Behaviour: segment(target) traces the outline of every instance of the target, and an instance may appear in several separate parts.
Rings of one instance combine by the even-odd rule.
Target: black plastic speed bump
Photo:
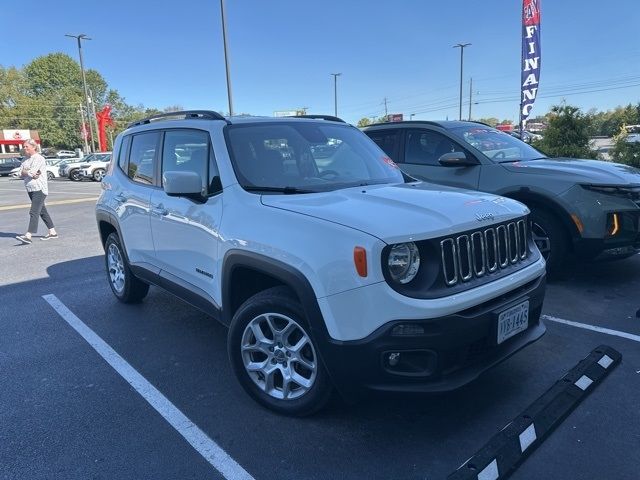
[[[509,423],[473,456],[446,478],[450,480],[494,480],[507,478],[515,469],[566,417],[621,361],[622,355],[610,346],[601,345],[595,349],[518,416]]]

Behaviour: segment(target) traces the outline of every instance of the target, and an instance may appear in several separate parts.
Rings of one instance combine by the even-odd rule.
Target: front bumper
[[[636,211],[627,211],[617,212],[619,220],[619,231],[614,235],[608,235],[602,238],[587,238],[579,237],[574,240],[574,250],[577,256],[584,258],[601,259],[626,258],[640,251],[640,210]]]
[[[545,279],[543,275],[499,297],[458,313],[430,319],[409,321],[400,319],[386,324],[364,339],[352,341],[338,341],[326,337],[319,342],[325,364],[337,388],[348,398],[368,390],[382,391],[431,392],[453,390],[475,379],[481,374],[541,337],[547,331],[540,319],[545,289]],[[497,317],[498,313],[525,300],[529,300],[529,320],[527,329],[497,345],[496,340]],[[393,327],[400,324],[420,324],[425,330],[421,335],[399,337],[392,334]],[[390,352],[404,354],[410,367],[410,372],[399,371],[389,366],[388,357]]]
[[[640,198],[628,196],[602,193],[591,191],[579,185],[576,185],[560,196],[566,210],[579,220],[574,227],[578,227],[573,232],[573,251],[578,258],[590,259],[607,257],[612,258],[622,258],[634,254],[640,247]],[[614,230],[612,222],[614,213],[617,217],[618,228]]]

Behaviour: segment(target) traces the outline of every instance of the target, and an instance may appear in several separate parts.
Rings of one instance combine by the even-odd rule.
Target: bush
[[[567,105],[557,105],[552,107],[547,129],[545,131],[543,139],[532,142],[533,146],[551,157],[592,158],[596,158],[597,153],[592,151],[589,145],[589,130],[591,122],[590,116],[583,115],[579,108]]]
[[[627,137],[628,135],[623,125],[620,129],[620,132],[614,138],[614,148],[612,152],[612,157],[613,161],[640,168],[640,142],[628,142]]]

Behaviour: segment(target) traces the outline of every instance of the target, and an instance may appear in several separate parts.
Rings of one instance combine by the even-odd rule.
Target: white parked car
[[[542,336],[545,328],[540,318],[545,288],[545,262],[532,239],[527,207],[519,202],[494,195],[420,182],[406,175],[363,132],[332,117],[294,118],[225,118],[216,112],[194,111],[158,115],[131,125],[118,136],[95,213],[104,250],[107,279],[114,295],[125,304],[143,300],[151,284],[162,287],[229,326],[227,346],[232,369],[246,392],[262,405],[288,415],[308,415],[326,404],[334,388],[348,397],[362,391],[443,391],[461,386]]]
[[[61,150],[56,153],[56,157],[61,159],[64,158],[72,158],[77,156],[76,152],[72,151],[65,150]]]
[[[104,152],[98,155],[97,159],[85,164],[80,164],[80,176],[84,179],[90,179],[94,181],[101,181],[108,167],[111,160],[111,152]]]
[[[90,154],[83,158],[76,161],[71,158],[71,161],[67,160],[59,169],[59,175],[62,177],[67,177],[71,180],[76,181],[82,180],[81,169],[85,168],[94,162],[102,162],[109,159],[111,155],[110,151],[103,153],[96,153]]]

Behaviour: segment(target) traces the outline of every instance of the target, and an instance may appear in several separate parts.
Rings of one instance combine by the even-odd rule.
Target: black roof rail
[[[405,124],[409,123],[416,124],[424,124],[436,126],[442,126],[440,122],[436,121],[426,120],[404,120],[400,122],[378,122],[369,124],[361,128],[365,128],[375,126],[387,126],[397,124]]]
[[[300,118],[319,119],[344,123],[347,123],[342,119],[336,116],[324,115],[307,114],[303,115],[289,116],[289,118]]]
[[[194,119],[217,120],[222,120],[230,124],[232,123],[216,111],[205,110],[188,110],[184,111],[167,112],[155,115],[139,120],[128,125],[127,128],[141,125],[148,124],[152,121],[174,117],[182,117],[185,119]]]

